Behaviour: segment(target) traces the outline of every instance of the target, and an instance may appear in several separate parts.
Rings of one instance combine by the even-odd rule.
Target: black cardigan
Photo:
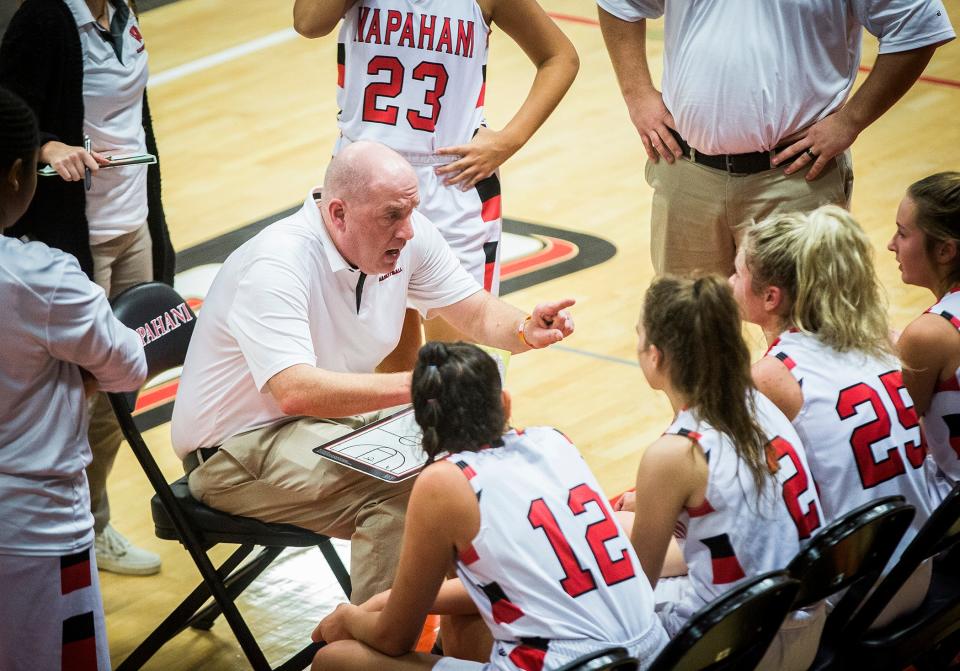
[[[0,84],[14,91],[28,103],[37,116],[41,134],[41,144],[55,139],[71,146],[83,146],[83,121],[84,115],[82,89],[83,61],[78,29],[74,17],[63,0],[25,0],[13,16],[0,46]],[[3,232],[16,237],[24,235],[74,255],[88,276],[93,276],[93,265],[85,207],[84,181],[68,182],[56,177],[38,178],[36,194],[28,210],[15,226]],[[160,165],[148,165],[148,226],[153,242],[154,279],[173,285],[175,254],[170,241],[161,201]],[[147,100],[144,92],[143,123],[148,153],[158,155]]]

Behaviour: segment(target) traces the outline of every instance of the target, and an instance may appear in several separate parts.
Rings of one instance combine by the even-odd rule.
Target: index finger
[[[806,149],[810,146],[810,143],[806,141],[806,137],[797,141],[773,156],[772,162],[774,165],[778,165],[782,162],[798,154]]]
[[[434,153],[440,155],[463,155],[469,146],[466,145],[458,145],[460,146],[444,147],[436,149]]]
[[[562,310],[572,306],[576,303],[575,299],[562,299],[557,301],[538,304],[533,311],[536,313],[550,315],[555,315]]]
[[[100,165],[94,157],[89,152],[83,151],[79,155],[84,165],[92,171],[95,172],[99,170]]]

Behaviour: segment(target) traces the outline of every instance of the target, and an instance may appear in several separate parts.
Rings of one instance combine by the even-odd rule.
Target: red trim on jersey
[[[481,218],[483,222],[490,222],[501,218],[501,195],[497,195],[482,203]]]
[[[677,435],[690,439],[691,441],[699,443],[702,437],[701,433],[682,428],[678,430]]]
[[[960,391],[960,383],[955,374],[948,379],[936,382],[934,389],[934,393],[953,391]]]
[[[484,267],[483,287],[485,291],[490,292],[493,285],[493,279],[496,266],[495,262],[487,262]]]
[[[765,356],[770,354],[771,350],[777,346],[781,341],[781,337],[778,336],[771,344],[767,349],[765,353]]]
[[[475,107],[479,108],[484,105],[485,95],[485,88],[486,84],[483,81],[478,97]]]
[[[693,508],[687,507],[686,512],[691,518],[695,518],[704,516],[715,511],[709,501],[705,498],[701,504]]]
[[[344,87],[345,79],[345,66],[342,64],[337,64],[337,85],[340,89]]]
[[[712,558],[713,574],[713,580],[714,584],[728,584],[744,578],[745,574],[743,570],[735,556]]]
[[[796,362],[788,355],[784,352],[780,352],[773,356],[781,361],[789,371],[796,367]]]
[[[545,662],[546,650],[542,650],[521,644],[512,650],[509,656],[510,661],[519,669],[523,671],[542,671]]]
[[[466,549],[458,554],[458,560],[467,565],[471,564],[479,560],[479,556],[472,544]]]
[[[83,551],[84,559],[68,564],[70,557],[61,557],[61,594],[65,595],[77,590],[91,586],[91,571],[89,557],[89,551]]]
[[[464,462],[461,462],[457,464],[460,466],[463,473],[468,480],[472,480],[476,476],[476,472],[470,465],[464,464],[462,466],[459,464]]]
[[[523,611],[515,604],[505,598],[492,602],[492,613],[495,623],[500,624],[505,623],[510,624],[524,615]]]
[[[61,667],[62,671],[98,671],[98,667],[96,645],[95,637],[91,637],[83,640],[62,644],[62,663]]]

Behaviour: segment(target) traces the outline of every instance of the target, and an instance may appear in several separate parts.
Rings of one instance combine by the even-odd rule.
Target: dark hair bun
[[[8,89],[0,87],[0,169],[7,170],[17,158],[26,159],[39,147],[39,136],[35,116],[27,104],[18,96]]]

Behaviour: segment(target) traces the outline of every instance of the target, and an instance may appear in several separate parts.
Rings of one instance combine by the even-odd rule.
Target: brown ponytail
[[[663,352],[672,386],[689,400],[690,407],[697,417],[731,438],[735,451],[751,472],[759,494],[766,490],[766,479],[772,474],[766,456],[767,436],[756,420],[755,390],[750,371],[750,353],[742,337],[739,311],[727,281],[714,275],[692,279],[666,276],[656,279],[646,293],[642,318],[647,346],[654,345]]]

